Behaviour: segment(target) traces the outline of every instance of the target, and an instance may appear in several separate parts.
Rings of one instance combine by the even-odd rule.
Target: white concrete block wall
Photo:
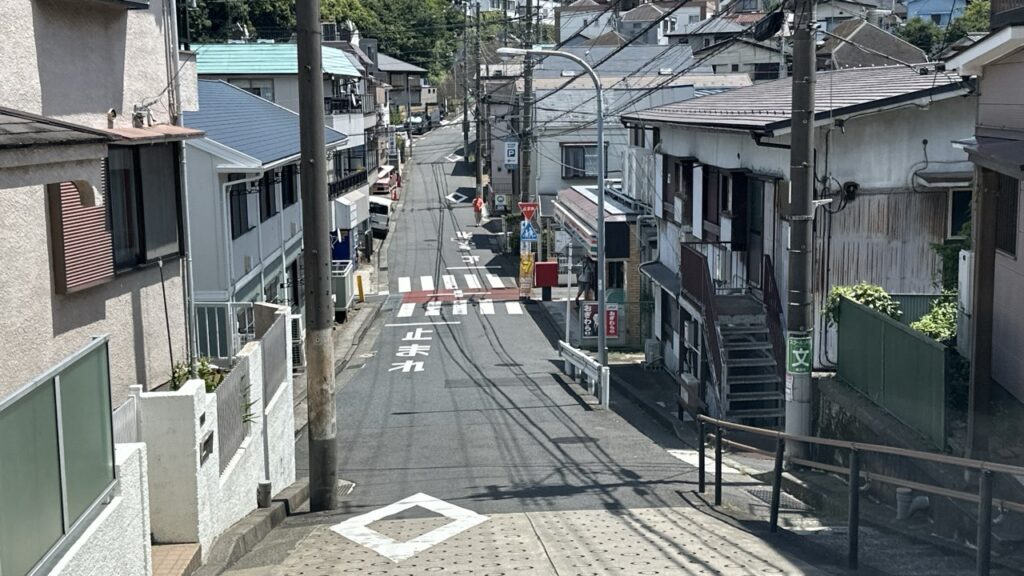
[[[117,575],[148,576],[152,574],[150,535],[149,492],[147,477],[147,451],[145,443],[129,444],[120,444],[115,447],[115,462],[119,484],[115,497],[104,509],[77,541],[65,554],[50,574],[54,576]]]
[[[294,413],[292,404],[293,384],[290,370],[288,370],[289,377],[280,387],[267,406],[265,412],[268,439],[271,491],[275,495],[295,482],[295,472]]]

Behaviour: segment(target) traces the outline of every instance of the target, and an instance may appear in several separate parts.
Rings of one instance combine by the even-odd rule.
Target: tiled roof
[[[904,66],[887,66],[868,68],[856,68],[820,73],[817,78],[815,106],[817,119],[869,110],[934,95],[964,91],[956,74],[936,73],[923,74]],[[765,132],[786,128],[790,125],[792,77],[660,107],[622,115],[623,119],[700,127],[738,129]]]
[[[193,49],[197,55],[197,74],[202,75],[263,74],[292,75],[297,74],[297,45],[284,43],[248,43],[246,44],[194,44]],[[322,49],[322,65],[324,73],[343,76],[360,77],[360,73],[352,64],[345,52],[339,49],[325,46]]]
[[[40,146],[105,143],[119,139],[115,136],[94,129],[0,106],[0,149],[7,149]]]
[[[298,114],[223,81],[201,79],[198,83],[199,111],[184,113],[184,122],[186,126],[203,130],[209,139],[267,164],[300,154],[299,125]],[[348,136],[325,126],[325,142],[328,147],[346,142]]]
[[[378,59],[377,66],[379,70],[385,72],[404,73],[408,72],[413,73],[427,73],[425,69],[392,57],[382,53],[378,53]]]
[[[658,19],[664,15],[665,11],[652,4],[642,4],[622,14],[621,18],[623,22],[650,22]]]
[[[692,63],[692,52],[690,47],[685,45],[628,45],[600,65],[596,70],[601,76],[636,73],[642,70],[656,72],[662,68],[679,70]],[[563,58],[548,58],[535,68],[535,77],[545,77],[560,76],[563,71],[582,72],[582,68],[575,63]],[[561,49],[582,58],[593,66],[617,48],[613,46],[566,46]]]
[[[682,36],[698,34],[729,34],[741,32],[747,27],[731,19],[721,18],[712,18],[701,21],[680,26],[674,31],[668,33],[667,36]]]
[[[927,62],[928,58],[924,51],[917,47],[861,19],[851,19],[840,23],[817,51],[818,57],[825,57],[834,62],[836,68],[841,68],[889,65],[900,62],[915,64]]]

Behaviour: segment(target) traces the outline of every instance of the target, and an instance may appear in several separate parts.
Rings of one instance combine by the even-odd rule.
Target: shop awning
[[[137,128],[133,127],[121,127],[110,129],[101,129],[102,131],[123,139],[118,143],[131,145],[144,144],[151,144],[177,141],[205,136],[205,131],[181,126],[165,124],[156,125]]]
[[[597,255],[597,223],[598,217],[597,196],[592,186],[578,186],[559,191],[553,205],[553,214],[556,221],[593,255]],[[605,204],[605,254],[607,258],[618,259],[628,259],[632,239],[630,231],[630,221],[634,219],[636,214],[606,195]]]
[[[369,195],[364,191],[357,190],[346,193],[333,201],[334,223],[333,229],[337,230],[354,230],[369,217]]]
[[[649,278],[660,287],[674,296],[679,296],[681,288],[680,279],[676,272],[672,270],[667,266],[659,262],[644,264],[640,266],[640,272]]]

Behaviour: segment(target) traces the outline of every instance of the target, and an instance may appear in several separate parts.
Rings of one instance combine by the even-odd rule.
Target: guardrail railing
[[[706,489],[705,426],[711,426],[714,434],[715,469],[714,474],[714,505],[720,505],[722,501],[722,449],[724,445],[774,458],[770,507],[770,532],[777,532],[783,467],[786,442],[790,442],[830,447],[848,451],[848,466],[845,468],[804,458],[790,457],[789,463],[845,476],[849,479],[848,552],[848,565],[851,570],[858,567],[860,478],[940,496],[978,504],[977,543],[977,575],[988,576],[991,564],[992,506],[1024,514],[1024,504],[992,497],[992,479],[994,472],[1024,477],[1024,467],[881,445],[796,435],[718,420],[704,415],[697,415],[699,444],[698,463],[698,491],[703,494]],[[869,454],[896,456],[927,462],[954,466],[977,473],[979,486],[977,494],[861,470],[862,455]],[[776,447],[774,453],[723,438],[727,429],[775,439]]]
[[[610,402],[610,374],[608,366],[604,366],[581,350],[575,348],[560,339],[558,343],[558,353],[565,361],[565,371],[571,377],[582,376],[587,391],[597,396],[601,405],[607,408]]]

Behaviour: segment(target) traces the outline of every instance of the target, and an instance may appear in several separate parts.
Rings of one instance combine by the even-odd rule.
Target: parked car
[[[417,113],[410,116],[406,121],[407,130],[412,134],[423,134],[430,130],[430,119],[422,114]]]

